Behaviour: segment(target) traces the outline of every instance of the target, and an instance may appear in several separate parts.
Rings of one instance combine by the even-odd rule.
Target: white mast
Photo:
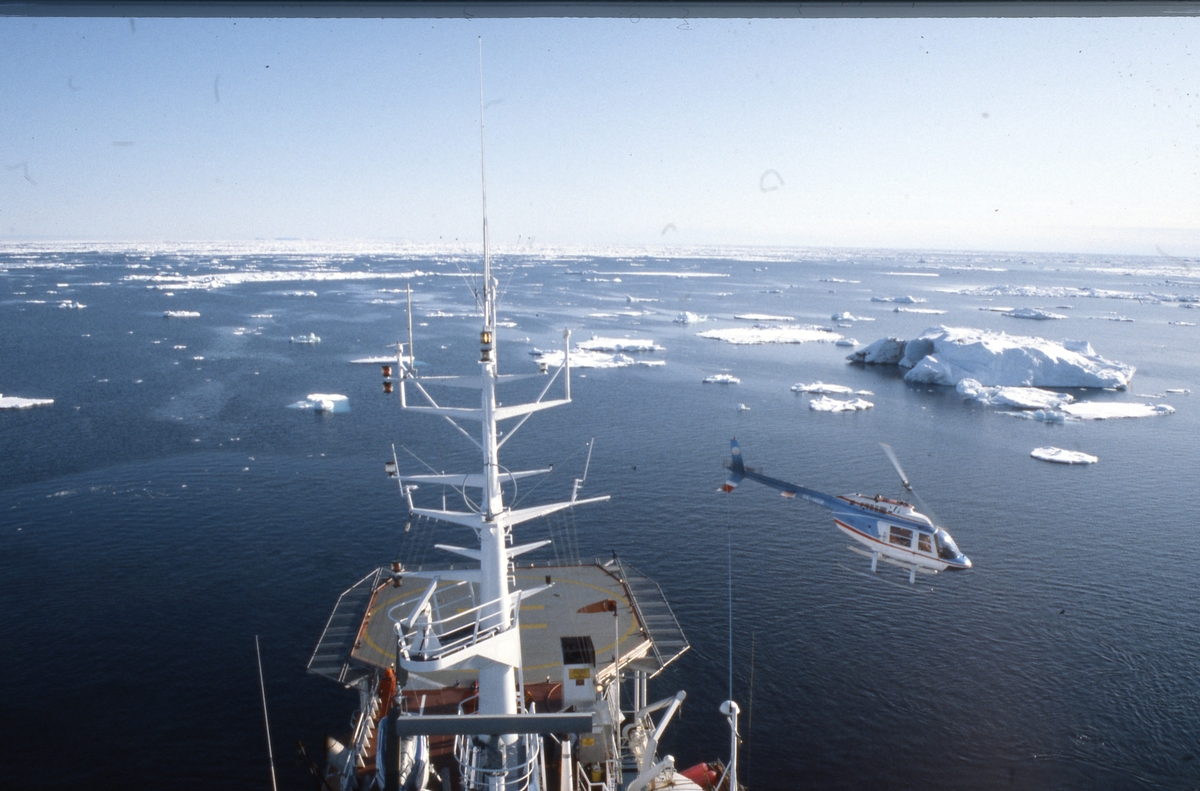
[[[397,624],[403,668],[416,673],[471,667],[479,672],[478,712],[482,715],[516,715],[523,705],[518,696],[518,676],[523,665],[517,612],[521,601],[546,590],[548,586],[510,592],[509,567],[513,557],[551,543],[547,540],[511,547],[513,526],[578,505],[607,500],[608,496],[578,499],[578,480],[570,500],[514,510],[504,504],[498,452],[533,412],[569,403],[569,355],[564,355],[564,365],[555,371],[534,402],[499,406],[496,399],[496,384],[542,376],[547,372],[525,375],[500,375],[497,370],[496,314],[497,283],[492,274],[487,216],[482,77],[482,46],[480,40],[480,110],[483,259],[483,295],[476,294],[483,312],[478,376],[417,376],[410,348],[410,357],[398,354],[399,392],[402,409],[442,416],[483,451],[482,474],[438,474],[402,476],[400,482],[411,514],[471,527],[479,538],[479,549],[437,544],[438,548],[478,560],[479,570],[408,572],[408,576],[432,578],[426,593],[409,616]],[[481,499],[467,511],[421,508],[413,503],[412,492],[420,482],[481,489]],[[479,606],[435,622],[430,604],[440,581],[455,579],[479,585]],[[511,761],[531,760],[538,748],[525,746],[510,756],[504,747],[516,744],[521,737],[519,731],[499,737],[498,750],[490,746],[487,773],[496,777],[517,768]],[[429,384],[481,388],[480,408],[440,406],[425,388]],[[564,370],[564,398],[542,400]],[[504,471],[504,481],[548,473],[552,470]],[[463,420],[478,420],[482,426],[478,440],[458,423]],[[407,398],[410,383],[428,405],[409,405]],[[466,618],[474,622],[470,637],[453,637]],[[501,437],[498,422],[515,418],[521,419]]]

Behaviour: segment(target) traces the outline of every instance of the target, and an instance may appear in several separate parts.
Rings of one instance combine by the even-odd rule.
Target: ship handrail
[[[518,590],[506,597],[500,597],[441,619],[431,619],[417,625],[417,629],[403,635],[403,650],[406,656],[418,655],[420,661],[436,661],[475,645],[505,630],[502,612],[497,610],[495,606],[504,604],[506,598],[510,623],[516,623],[523,591]],[[427,646],[431,635],[438,639],[438,648],[418,650],[418,646]],[[441,642],[444,636],[452,635],[469,628],[471,633],[456,637],[448,642]],[[491,607],[492,612],[483,613]]]
[[[459,766],[462,788],[467,790],[492,788],[487,779],[491,774],[504,774],[503,787],[508,791],[524,791],[530,787],[530,782],[540,767],[541,738],[533,734],[523,734],[518,742],[524,745],[525,757],[520,763],[511,766],[506,759],[504,769],[483,769],[476,766],[476,761],[481,751],[480,747],[471,736],[459,736],[455,738],[454,755]]]

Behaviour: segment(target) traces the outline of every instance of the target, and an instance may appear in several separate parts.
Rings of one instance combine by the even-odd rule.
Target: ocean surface
[[[732,692],[742,707],[742,778],[752,789],[1193,788],[1200,786],[1200,522],[1196,515],[1200,446],[1200,309],[1200,272],[1173,258],[803,250],[713,251],[676,256],[499,254],[501,372],[536,372],[529,349],[561,347],[562,335],[652,339],[665,349],[628,355],[666,365],[575,370],[571,405],[532,417],[502,452],[510,468],[553,463],[556,471],[525,503],[566,496],[596,438],[584,495],[612,494],[611,502],[577,509],[572,521],[518,527],[518,540],[559,539],[541,558],[618,554],[660,582],[694,648],[651,684],[656,698],[686,688],[689,698],[662,746],[682,766],[728,756],[728,733],[717,706]],[[416,356],[428,375],[475,372],[479,323],[464,272],[478,271],[478,257],[364,248],[335,254],[276,243],[238,246],[10,246],[0,250],[0,394],[54,400],[53,405],[0,411],[0,690],[7,788],[268,788],[270,780],[253,640],[259,635],[281,789],[314,787],[294,757],[298,740],[319,757],[324,735],[347,729],[356,696],[304,669],[339,593],[380,564],[448,562],[431,544],[469,540],[458,528],[406,521],[402,500],[383,467],[395,447],[402,471],[474,469],[477,451],[443,422],[407,413],[382,393],[378,366],[352,363],[407,338],[404,288],[412,284]],[[1090,401],[1171,404],[1174,415],[1048,425],[963,399],[953,388],[907,384],[895,368],[850,365],[834,343],[738,345],[696,336],[706,329],[754,325],[732,316],[752,312],[794,317],[866,343],[888,336],[911,338],[938,324],[1089,341],[1100,355],[1138,367],[1128,391],[1068,391]],[[902,493],[879,442],[892,444],[918,492],[975,563],[972,571],[916,578],[853,554],[825,511],[747,481],[729,496],[717,492],[733,435],[754,467],[826,492]],[[834,414],[812,411],[790,385],[820,381],[871,391],[872,410]],[[1046,444],[1099,456],[1094,466],[1059,466],[1029,457]],[[340,415],[288,408],[312,393],[346,394],[351,410]],[[1039,322],[1001,316],[992,307],[1045,307],[1069,318]],[[737,385],[701,384],[717,372],[741,378]],[[703,324],[675,323],[682,310],[709,317]],[[906,304],[870,301],[900,295],[927,300]],[[502,399],[537,395],[518,383]],[[833,322],[841,311],[874,321]],[[290,342],[314,332],[320,344]]]

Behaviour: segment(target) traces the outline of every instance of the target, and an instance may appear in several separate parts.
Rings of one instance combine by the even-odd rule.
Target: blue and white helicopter
[[[837,528],[866,547],[871,558],[871,572],[875,571],[880,558],[909,569],[909,582],[915,582],[916,572],[933,573],[945,570],[961,570],[973,567],[970,559],[961,552],[947,531],[934,523],[929,517],[916,511],[911,504],[879,495],[852,494],[833,496],[767,476],[745,466],[737,439],[731,441],[731,462],[726,466],[732,472],[720,491],[732,492],[743,479],[750,479],[779,490],[784,498],[800,497],[830,510]],[[904,489],[916,496],[893,451],[888,445],[880,443],[900,475]]]

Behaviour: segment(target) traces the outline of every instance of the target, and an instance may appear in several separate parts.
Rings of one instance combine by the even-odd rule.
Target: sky
[[[711,19],[303,20],[0,18],[0,241],[213,241],[287,239],[480,244],[479,41],[482,36],[489,227],[496,248],[754,245],[1200,255],[1200,18],[715,20]]]

